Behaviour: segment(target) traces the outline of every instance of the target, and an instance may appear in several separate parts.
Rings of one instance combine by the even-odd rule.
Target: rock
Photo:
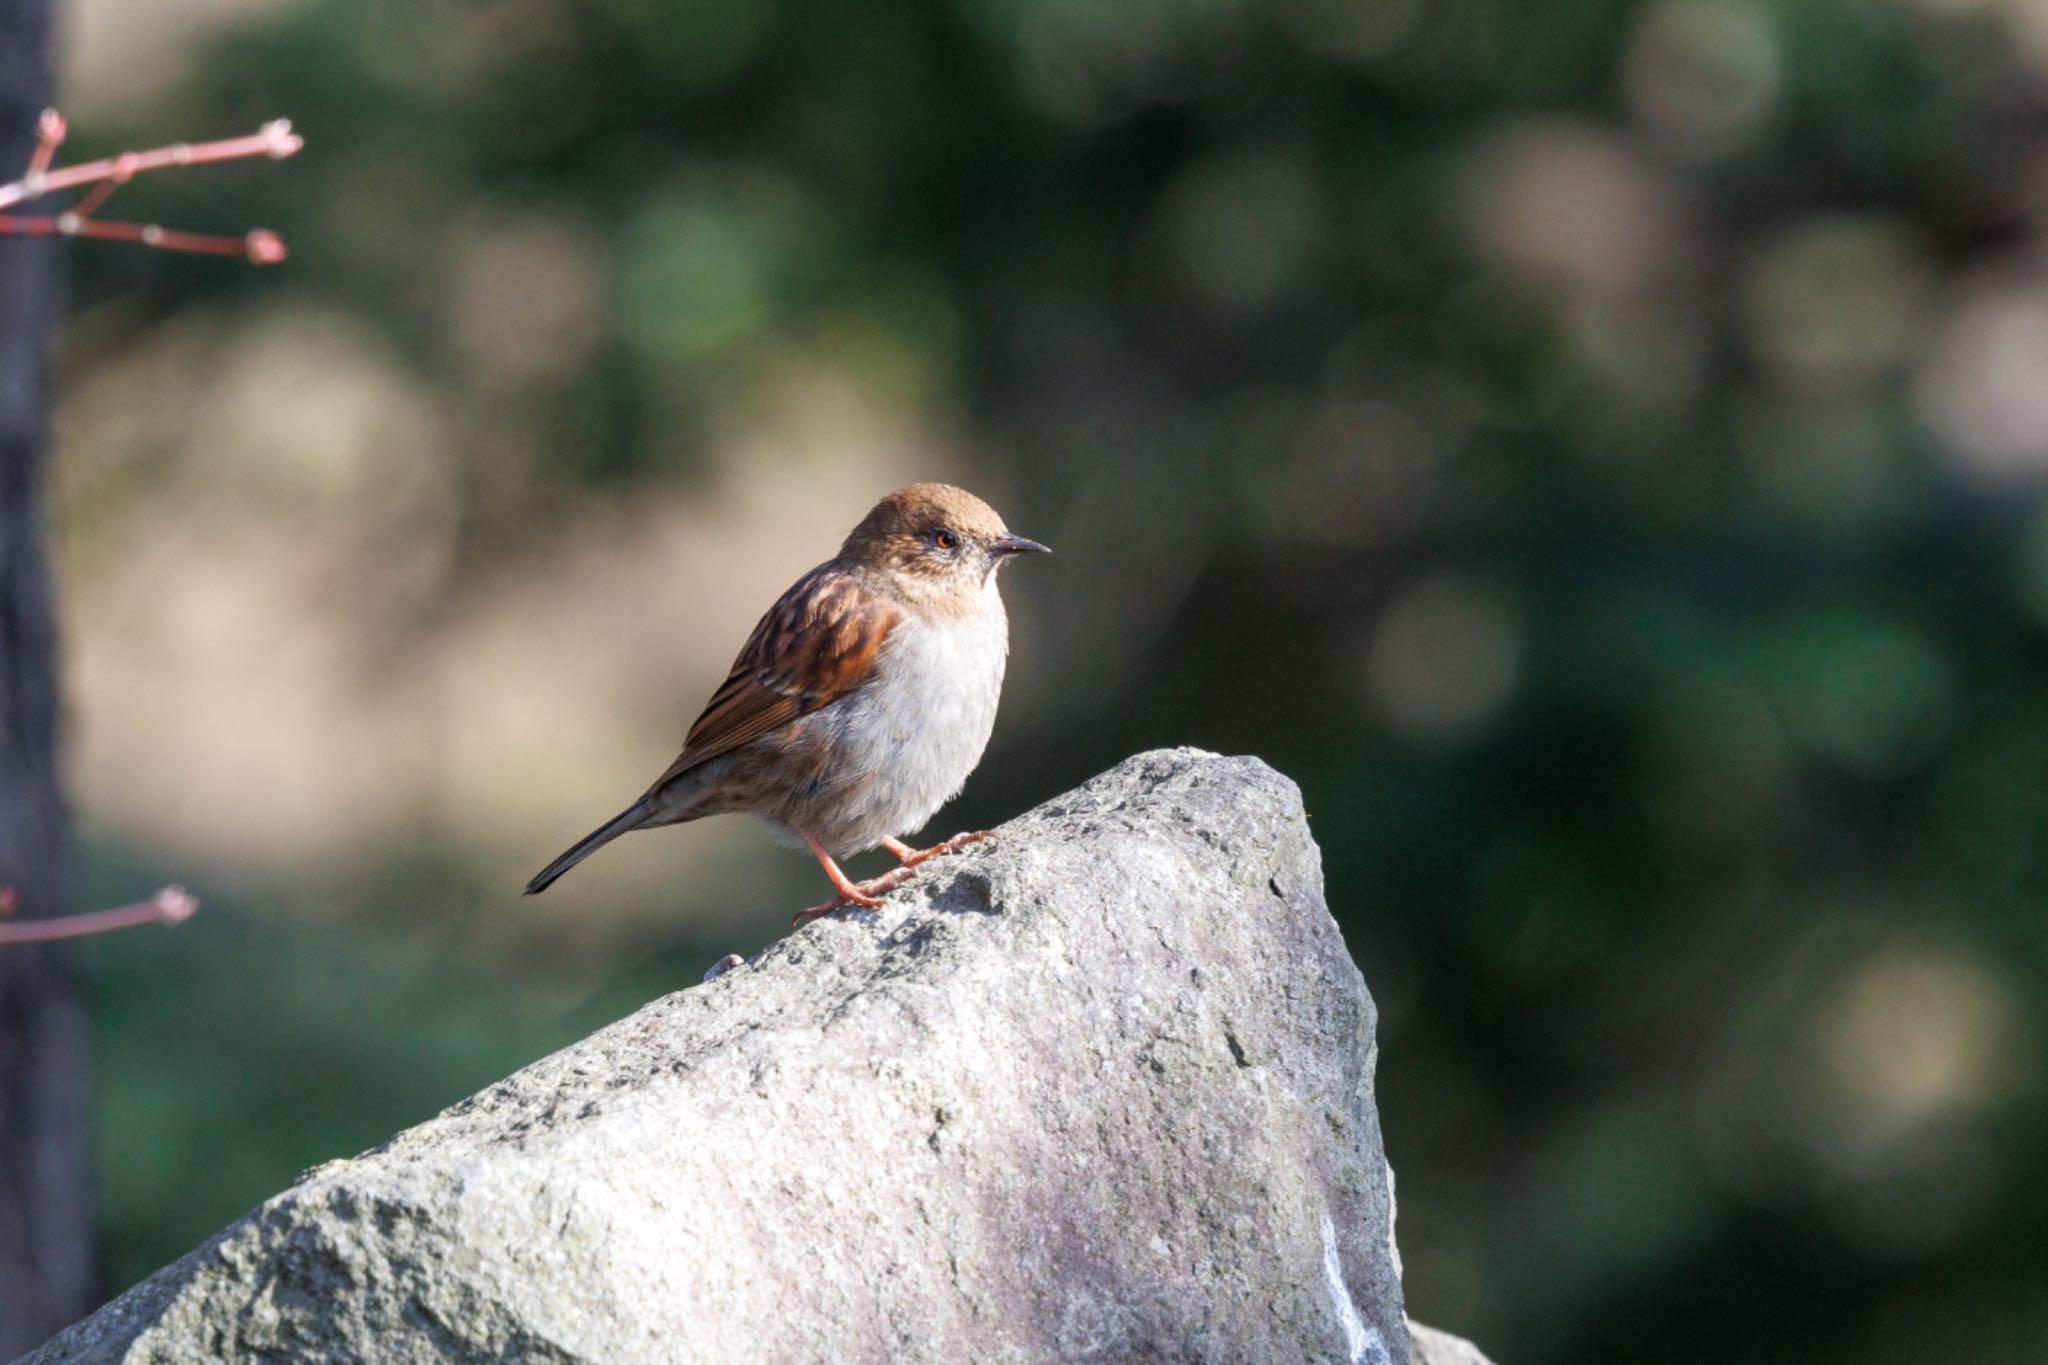
[[[1411,1319],[1408,1324],[1411,1347],[1411,1365],[1492,1365],[1487,1357],[1472,1343],[1456,1336],[1415,1322]]]
[[[1294,785],[1258,761],[1177,750],[1143,754],[928,868],[877,912],[844,912],[811,925],[704,985],[666,997],[354,1159],[328,1163],[28,1357],[39,1365],[89,1361],[1337,1361],[1408,1365],[1410,1336],[1389,1240],[1389,1192],[1373,1090],[1375,1008],[1322,901],[1320,865]]]

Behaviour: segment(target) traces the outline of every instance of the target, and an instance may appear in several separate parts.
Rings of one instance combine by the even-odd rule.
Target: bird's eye
[[[938,549],[950,551],[958,547],[959,541],[957,533],[949,529],[940,529],[932,534],[932,542]]]

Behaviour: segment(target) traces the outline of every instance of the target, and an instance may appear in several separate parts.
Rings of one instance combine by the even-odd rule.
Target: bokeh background
[[[940,831],[999,820],[1153,744],[1258,753],[1300,781],[1325,852],[1331,903],[1383,1010],[1380,1085],[1413,1312],[1518,1365],[1589,1361],[2014,1362],[2048,1343],[2048,920],[2048,6],[2033,0],[249,0],[70,0],[64,68],[75,155],[241,132],[286,115],[309,139],[299,159],[164,175],[122,191],[121,211],[197,229],[278,228],[295,254],[274,271],[88,243],[74,248],[54,461],[74,795],[87,831],[86,905],[181,880],[207,900],[193,923],[89,944],[101,1187],[116,1284],[132,1283],[313,1163],[365,1146],[782,929],[822,888],[814,868],[739,819],[624,841],[539,901],[517,897],[524,877],[658,773],[758,611],[886,489],[920,477],[966,482],[1058,553],[1008,575],[1017,647],[992,752]]]

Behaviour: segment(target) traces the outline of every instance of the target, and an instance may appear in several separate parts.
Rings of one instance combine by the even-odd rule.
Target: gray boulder
[[[1258,761],[1179,750],[1144,754],[1001,828],[993,839],[931,865],[878,912],[838,913],[699,986],[667,997],[354,1159],[328,1163],[28,1357],[33,1362],[192,1361],[1336,1361],[1410,1365],[1410,1337],[1390,1238],[1391,1202],[1373,1090],[1375,1008],[1323,903],[1319,862],[1294,785]]]
[[[1448,1333],[1411,1321],[1408,1325],[1410,1333],[1412,1365],[1490,1365],[1489,1361],[1472,1343]]]

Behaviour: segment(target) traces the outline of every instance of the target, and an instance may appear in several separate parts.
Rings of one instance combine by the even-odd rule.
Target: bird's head
[[[1010,533],[998,514],[980,498],[956,486],[924,482],[894,492],[881,499],[845,540],[840,559],[895,579],[909,595],[931,598],[955,594],[963,603],[978,595],[1004,563],[1020,554],[1048,552],[1046,546]]]

